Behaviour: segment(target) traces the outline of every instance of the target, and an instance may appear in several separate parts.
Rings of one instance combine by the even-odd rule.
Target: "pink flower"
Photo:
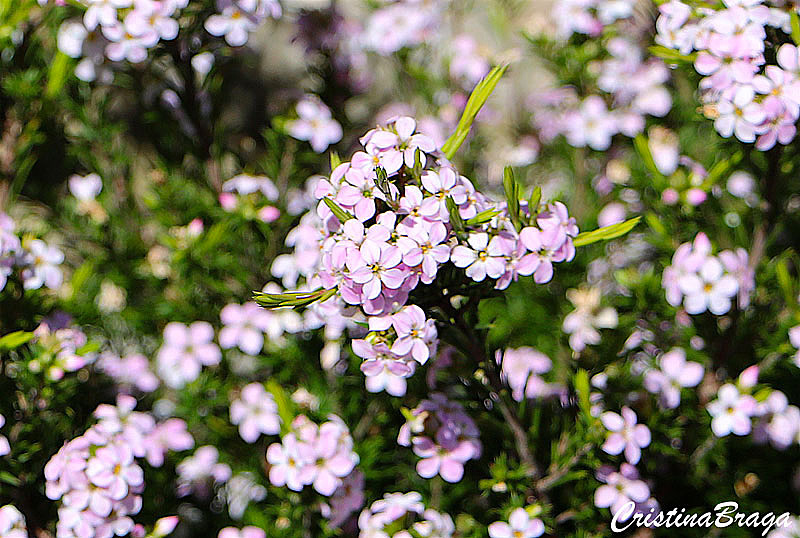
[[[143,354],[134,353],[122,358],[110,352],[102,354],[96,364],[97,368],[110,377],[125,390],[129,390],[133,387],[142,392],[152,392],[157,388],[160,382],[157,376],[151,371],[149,361]]]
[[[264,530],[254,526],[246,526],[241,529],[239,529],[232,527],[227,527],[220,530],[218,534],[218,538],[266,538],[266,534]]]
[[[266,391],[261,383],[252,383],[247,385],[242,389],[240,397],[232,402],[230,408],[231,423],[238,425],[241,438],[249,443],[255,442],[261,434],[274,435],[280,433],[280,419],[277,406],[271,394]]]
[[[0,535],[4,538],[27,538],[28,534],[26,526],[26,522],[24,517],[15,506],[9,504],[4,506],[0,507]]]
[[[309,141],[313,149],[318,153],[324,152],[328,146],[340,141],[342,137],[342,129],[340,124],[332,117],[330,109],[322,103],[320,99],[313,95],[306,95],[297,105],[297,111],[299,119],[287,122],[287,131],[294,138]]]
[[[379,296],[384,288],[395,289],[400,287],[405,279],[405,273],[397,267],[402,259],[402,253],[398,247],[385,243],[377,243],[370,241],[365,241],[359,250],[351,250],[347,258],[347,267],[351,270],[350,277],[354,282],[362,285],[363,297],[368,300],[374,299]]]
[[[598,474],[598,479],[606,483],[596,490],[594,497],[595,506],[602,508],[610,508],[612,514],[617,514],[624,505],[631,501],[638,503],[646,501],[650,494],[649,488],[639,477],[638,473],[633,465],[622,463],[619,472],[611,472]]]
[[[717,393],[717,399],[710,403],[707,408],[712,417],[711,429],[715,436],[724,437],[731,433],[741,436],[751,432],[751,417],[755,414],[757,407],[757,402],[752,396],[745,394],[740,394],[738,389],[733,384],[724,384]]]
[[[659,370],[648,370],[644,378],[644,385],[647,390],[660,396],[660,404],[666,408],[674,408],[678,406],[681,398],[680,394],[681,388],[697,386],[702,379],[704,372],[703,366],[699,363],[687,361],[685,351],[680,348],[675,348],[659,357]]]
[[[524,508],[516,508],[509,516],[508,523],[500,521],[490,524],[488,528],[490,538],[535,538],[542,535],[545,529],[544,525],[540,519],[530,517]]]
[[[477,282],[483,281],[488,276],[494,279],[499,278],[505,271],[505,261],[503,255],[503,246],[501,240],[497,237],[490,238],[486,232],[470,233],[467,242],[469,247],[458,245],[454,247],[451,253],[451,260],[457,267],[466,268],[466,275]]]
[[[446,201],[448,197],[452,198],[456,205],[462,204],[467,201],[466,189],[458,180],[456,173],[450,168],[442,168],[438,173],[433,171],[427,171],[422,174],[421,182],[424,189],[434,196],[428,198],[423,201],[423,209],[422,211],[424,215],[431,214],[433,210],[429,210],[429,204],[438,207],[438,219],[444,221],[449,221],[449,212],[447,208]]]
[[[551,370],[552,362],[546,355],[530,347],[507,348],[502,356],[501,378],[507,383],[512,390],[512,397],[517,401],[521,401],[526,398],[534,398],[549,395],[549,391],[546,382],[539,376]]]
[[[621,409],[622,416],[610,411],[601,414],[601,421],[609,432],[606,440],[602,447],[605,452],[614,455],[624,452],[627,461],[632,464],[638,463],[641,455],[641,449],[649,445],[651,440],[651,435],[649,430],[645,425],[637,424],[637,417],[634,411],[627,407]]]
[[[164,458],[168,450],[177,451],[181,451],[188,450],[194,447],[194,440],[191,434],[188,432],[186,422],[178,418],[170,418],[163,422],[156,425],[144,441],[147,462],[154,467],[160,467],[164,462]]]
[[[177,490],[178,496],[185,496],[193,492],[202,497],[208,496],[210,483],[220,484],[226,482],[232,475],[229,465],[218,462],[219,452],[215,446],[206,445],[198,448],[192,456],[185,459],[176,466],[177,475]]]
[[[398,356],[409,354],[420,364],[425,364],[430,355],[430,344],[436,340],[437,332],[433,320],[427,319],[424,312],[418,305],[408,305],[392,317],[392,323],[397,334],[397,338],[391,348],[392,353]]]
[[[264,342],[264,333],[269,331],[271,327],[276,321],[271,312],[259,306],[253,302],[248,302],[242,305],[234,304],[227,304],[220,312],[220,317],[224,327],[220,330],[219,337],[220,346],[224,349],[229,349],[235,346],[248,355],[257,355],[261,352]]]
[[[181,388],[187,383],[193,381],[199,376],[202,366],[214,365],[219,363],[221,359],[221,353],[219,347],[213,342],[214,330],[209,323],[202,321],[197,321],[188,326],[178,322],[171,322],[167,324],[163,332],[164,342],[158,352],[157,357],[159,375],[170,388]]]
[[[0,434],[0,456],[4,456],[10,453],[10,445],[7,438]],[[2,428],[5,423],[5,417],[0,413],[0,428]]]

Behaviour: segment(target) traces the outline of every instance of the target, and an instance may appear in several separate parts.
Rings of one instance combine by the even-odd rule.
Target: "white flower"
[[[724,272],[723,264],[715,257],[711,256],[706,259],[697,273],[691,273],[681,276],[678,283],[682,292],[685,296],[684,305],[688,314],[699,314],[707,310],[716,315],[721,315],[729,311],[731,307],[731,300],[738,292],[739,286],[735,277]]]

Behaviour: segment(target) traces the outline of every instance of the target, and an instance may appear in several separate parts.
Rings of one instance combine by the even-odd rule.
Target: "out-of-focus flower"
[[[210,34],[218,37],[222,36],[229,45],[236,47],[244,45],[248,40],[251,32],[267,17],[278,18],[281,14],[280,4],[275,0],[217,0],[217,9],[219,13],[211,16],[205,21],[204,26]]]
[[[264,530],[254,526],[246,526],[240,529],[233,527],[228,527],[224,528],[219,531],[218,538],[266,538],[266,534]]]
[[[221,355],[219,347],[213,342],[214,330],[208,322],[197,321],[188,326],[178,322],[171,322],[166,325],[163,333],[164,341],[157,355],[157,367],[159,376],[169,387],[180,388],[198,377],[203,365],[214,365],[220,363]]]
[[[452,483],[460,481],[463,476],[465,463],[469,460],[480,457],[482,446],[478,438],[479,432],[474,422],[466,413],[460,404],[450,401],[443,394],[435,393],[430,395],[430,399],[424,400],[414,409],[410,411],[406,423],[402,426],[398,436],[398,444],[405,446],[412,446],[414,453],[422,458],[417,464],[417,472],[424,478],[430,478],[438,474],[446,481]]]
[[[87,201],[94,200],[101,191],[103,186],[101,178],[98,174],[92,173],[85,176],[81,176],[76,174],[71,176],[68,181],[69,189],[73,196],[80,201]]]
[[[25,519],[21,512],[14,506],[10,504],[0,507],[0,535],[4,538],[27,538],[28,536]]]
[[[27,290],[38,289],[44,286],[51,289],[56,289],[60,287],[63,280],[63,275],[59,266],[64,262],[64,253],[56,247],[48,245],[42,240],[34,239],[23,243],[25,251],[20,264],[24,267],[21,274],[23,281],[23,287]]]
[[[329,503],[322,505],[323,516],[329,520],[329,524],[333,527],[340,527],[353,513],[362,508],[365,501],[364,489],[365,481],[364,473],[357,469],[348,475],[330,498]]]
[[[193,493],[201,497],[207,497],[212,484],[222,484],[228,481],[232,474],[229,465],[219,462],[219,452],[215,446],[206,445],[198,448],[192,456],[185,459],[176,466],[177,476],[177,496],[185,496]]]
[[[341,140],[342,136],[342,129],[340,124],[332,117],[330,109],[317,97],[313,95],[306,95],[296,106],[299,119],[287,122],[287,132],[296,139],[308,141],[316,153],[322,153],[331,145]]]
[[[552,362],[546,355],[530,347],[523,347],[519,348],[508,348],[502,353],[501,370],[500,376],[512,390],[512,397],[519,402],[526,398],[536,398],[548,396],[552,393],[552,388],[539,376],[551,370]],[[498,350],[498,362],[500,359],[500,351]]]
[[[115,380],[118,385],[126,391],[133,387],[143,392],[152,392],[158,387],[159,383],[158,377],[150,369],[149,360],[143,355],[137,353],[128,355],[122,358],[112,353],[102,353],[95,366],[104,373]]]
[[[361,513],[358,520],[361,538],[377,538],[389,536],[401,538],[416,535],[426,537],[451,538],[456,531],[451,516],[426,508],[422,502],[422,496],[416,492],[409,493],[386,493],[384,498],[374,502],[369,508],[365,508]]]
[[[681,388],[697,386],[702,379],[704,372],[703,366],[695,362],[687,361],[685,351],[680,348],[675,348],[659,357],[659,363],[660,369],[652,369],[645,372],[644,383],[645,388],[652,393],[660,395],[660,404],[667,409],[676,407],[680,404],[681,396]]]
[[[517,508],[509,514],[508,523],[500,520],[489,525],[488,530],[490,538],[535,538],[542,535],[545,529],[544,525],[540,519],[536,518],[531,518],[524,508]]]
[[[76,371],[93,362],[96,357],[96,352],[84,348],[88,341],[86,336],[80,328],[70,325],[71,321],[67,315],[62,319],[55,317],[43,320],[34,331],[34,342],[44,350],[28,363],[28,367],[33,371],[45,371],[49,379],[56,381],[62,379],[65,373]]]
[[[264,342],[264,333],[271,332],[271,327],[276,321],[272,313],[260,307],[255,303],[249,302],[242,305],[234,304],[228,304],[220,311],[220,317],[224,327],[220,330],[219,337],[220,346],[225,350],[236,346],[243,352],[252,355],[258,355],[262,349]]]
[[[588,287],[590,288],[571,289],[566,292],[566,296],[575,307],[574,311],[569,313],[565,318],[562,325],[564,332],[570,335],[569,342],[571,348],[578,353],[584,350],[587,344],[592,345],[599,343],[601,337],[598,328],[616,328],[618,321],[617,311],[611,307],[601,307],[601,290],[597,287]]]
[[[240,435],[246,442],[251,443],[255,442],[261,434],[274,435],[280,433],[280,418],[278,414],[278,408],[271,394],[266,391],[261,383],[250,383],[243,388],[239,398],[233,401],[230,406],[231,423],[239,426]]]
[[[252,502],[257,502],[261,501],[266,497],[267,491],[265,487],[255,482],[255,476],[248,472],[235,474],[225,485],[225,499],[228,506],[229,515],[234,519],[238,520],[242,518],[248,505]]]
[[[602,508],[610,508],[611,514],[618,514],[623,506],[630,502],[641,503],[646,501],[650,495],[650,491],[646,483],[639,479],[639,474],[633,465],[626,463],[622,463],[618,472],[611,470],[601,470],[598,474],[598,479],[605,483],[596,490],[594,497],[595,506]]]
[[[4,456],[10,453],[10,445],[7,438],[0,434],[0,456]],[[5,423],[5,417],[0,414],[0,428],[2,428]],[[1,524],[0,528],[2,528]]]
[[[747,394],[741,394],[734,384],[724,384],[717,393],[717,399],[710,403],[707,408],[713,418],[711,425],[712,432],[718,437],[724,437],[731,433],[741,436],[749,434],[751,430],[751,418],[757,411],[757,402],[753,397]]]

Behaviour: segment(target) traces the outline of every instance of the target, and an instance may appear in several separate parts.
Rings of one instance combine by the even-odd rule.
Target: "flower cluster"
[[[14,506],[10,504],[0,507],[0,535],[4,538],[27,538],[28,536],[25,519],[22,513]]]
[[[9,278],[13,273],[16,267],[19,271],[19,277],[25,290],[39,289],[44,286],[54,290],[62,286],[63,276],[60,266],[64,260],[64,255],[62,251],[38,239],[29,239],[21,240],[16,233],[16,223],[5,213],[0,212],[0,293],[5,287]]]
[[[738,307],[745,308],[749,303],[750,294],[755,285],[753,269],[749,265],[749,254],[743,249],[721,251],[717,256],[712,254],[712,244],[703,232],[697,234],[693,242],[681,244],[674,253],[671,265],[664,270],[662,284],[666,291],[667,300],[673,307],[682,305],[689,314],[699,314],[708,311],[716,315],[723,315],[731,309],[733,299],[738,296]]]
[[[242,439],[249,443],[254,443],[261,434],[274,435],[280,433],[280,419],[277,406],[272,395],[265,390],[261,383],[250,383],[243,388],[239,398],[233,401],[230,406],[230,417],[232,423],[239,426],[239,432]]]
[[[521,275],[532,275],[537,284],[547,282],[553,277],[553,263],[571,260],[576,252],[572,240],[579,230],[561,202],[534,207],[519,201],[515,216],[502,204],[493,202],[475,190],[470,181],[456,172],[428,136],[417,132],[417,124],[411,117],[400,116],[360,138],[364,149],[355,153],[350,161],[336,166],[329,179],[321,178],[315,183],[314,194],[319,201],[315,215],[304,217],[300,224],[286,239],[296,250],[291,257],[276,259],[272,273],[294,283],[302,273],[309,288],[321,286],[315,297],[344,317],[354,317],[349,305],[357,306],[366,317],[370,333],[363,339],[354,342],[353,351],[365,360],[363,368],[371,391],[386,390],[395,395],[405,394],[405,378],[413,374],[416,363],[423,364],[435,353],[437,334],[435,325],[418,305],[408,304],[410,295],[418,286],[433,283],[443,263],[451,261],[477,283],[488,277],[496,281],[495,288],[504,289]]]
[[[409,538],[413,536],[419,536],[443,538],[449,538],[454,535],[455,527],[451,517],[447,514],[440,513],[432,509],[426,509],[422,501],[422,496],[416,492],[408,493],[386,493],[384,498],[374,502],[369,508],[365,508],[359,516],[358,523],[360,531],[359,538]]]
[[[179,31],[177,12],[188,5],[188,0],[86,0],[86,9],[82,19],[70,19],[61,24],[58,35],[58,47],[65,54],[73,58],[81,58],[74,74],[82,80],[110,82],[112,76],[104,63],[106,59],[114,62],[125,61],[140,63],[147,58],[148,50],[154,47],[162,40],[170,41],[176,38]]]
[[[408,421],[401,427],[398,437],[398,443],[403,446],[412,446],[415,454],[422,458],[416,465],[417,473],[424,478],[430,478],[438,474],[447,482],[459,482],[463,476],[465,463],[480,456],[482,449],[477,426],[460,404],[449,400],[441,393],[433,393],[428,400],[424,400],[414,409],[406,413]]]
[[[281,443],[274,443],[268,447],[266,455],[267,461],[270,465],[269,480],[275,486],[285,486],[294,491],[301,491],[305,485],[311,485],[320,495],[331,496],[343,484],[343,480],[352,472],[359,461],[359,457],[353,450],[353,440],[346,425],[338,416],[331,415],[328,421],[318,426],[304,415],[298,415],[291,424],[291,431],[282,437]]]
[[[677,0],[660,5],[656,41],[663,46],[679,50],[683,54],[698,51],[694,64],[696,71],[704,76],[699,87],[704,93],[705,115],[713,120],[717,132],[724,137],[736,136],[742,142],[755,142],[755,147],[762,151],[772,148],[776,143],[787,144],[794,139],[796,132],[795,124],[800,116],[800,87],[797,76],[800,66],[797,47],[788,43],[777,48],[776,64],[766,62],[765,47],[768,26],[787,35],[791,31],[789,10],[769,7],[761,0],[742,2],[725,2],[724,8],[716,10],[704,7],[695,9]]]
[[[281,6],[277,0],[217,0],[216,4],[218,13],[209,17],[204,24],[206,30],[212,35],[224,38],[229,45],[236,47],[246,44],[252,31],[258,27],[268,17],[277,18],[281,16],[282,12]]]
[[[359,36],[360,46],[367,50],[371,50],[385,56],[389,55],[402,49],[416,46],[426,42],[434,33],[441,21],[445,2],[441,0],[399,0],[386,5],[373,12],[365,24],[363,33]]]
[[[45,467],[46,491],[48,498],[62,501],[59,509],[58,536],[106,537],[130,532],[135,524],[129,516],[137,514],[141,508],[142,500],[140,495],[144,486],[143,469],[135,462],[133,450],[121,433],[113,434],[96,425],[79,437],[65,444]]]
[[[564,0],[559,2],[554,6],[553,15],[557,27],[556,32],[558,37],[565,39],[576,33],[591,36],[597,36],[601,34],[605,26],[613,23],[618,20],[627,18],[633,15],[635,0]]]
[[[529,105],[533,112],[533,121],[542,140],[547,141],[560,134],[564,135],[569,143],[576,147],[588,147],[601,151],[607,150],[616,134],[633,137],[645,130],[645,116],[664,117],[669,111],[673,102],[665,85],[669,78],[669,71],[663,62],[656,58],[645,59],[640,50],[628,38],[616,37],[608,41],[607,48],[610,57],[591,64],[592,72],[597,74],[597,88],[611,99],[607,101],[603,95],[590,95],[580,100],[573,88],[567,87],[549,92],[533,94]],[[608,101],[614,104],[609,109]]]
[[[43,320],[33,332],[34,336],[33,342],[38,346],[39,351],[33,359],[28,362],[28,368],[35,372],[44,371],[49,379],[55,381],[62,379],[65,373],[76,371],[95,361],[96,355],[91,349],[87,348],[87,338],[85,334],[79,327],[72,325],[68,315],[57,315]]]
[[[275,221],[281,214],[280,210],[273,205],[278,199],[280,195],[272,180],[264,176],[254,176],[246,174],[240,174],[226,181],[222,186],[222,192],[219,196],[219,201],[222,208],[228,212],[236,211],[247,219],[256,220],[269,223]]]

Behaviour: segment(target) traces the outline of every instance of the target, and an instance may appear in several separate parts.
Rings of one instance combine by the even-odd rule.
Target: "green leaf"
[[[0,471],[0,482],[4,482],[9,484],[14,487],[17,487],[21,485],[21,481],[10,473],[6,471]]]
[[[269,380],[266,384],[266,388],[273,396],[278,409],[278,413],[281,419],[281,435],[284,435],[289,432],[291,428],[291,424],[294,419],[294,410],[290,399],[280,385],[274,380]]]
[[[600,241],[610,240],[624,235],[631,231],[640,221],[641,217],[635,217],[624,222],[604,227],[588,232],[580,233],[574,240],[574,245],[577,247],[585,246]]]
[[[789,261],[785,258],[778,261],[775,269],[778,282],[787,303],[792,304],[795,295],[793,289],[792,281],[789,270]]]
[[[800,19],[796,10],[791,10],[790,15],[791,29],[791,33],[792,39],[796,46],[800,46]]]
[[[478,226],[485,223],[490,221],[496,216],[502,212],[498,210],[487,209],[481,212],[466,221],[465,220],[465,225],[470,227],[474,226]]]
[[[5,351],[13,350],[29,342],[34,336],[33,332],[17,331],[4,335],[0,340],[0,350]]]
[[[335,170],[341,163],[341,159],[336,151],[332,151],[330,154],[330,161],[331,171]]]
[[[55,57],[50,66],[45,93],[46,97],[53,98],[61,92],[67,77],[71,60],[69,56],[59,51]]]
[[[642,159],[647,169],[657,178],[663,181],[667,180],[656,165],[648,144],[648,141],[644,135],[640,134],[634,138],[634,146],[641,159]]]
[[[535,216],[538,211],[538,207],[541,200],[542,194],[542,190],[540,186],[536,186],[533,190],[529,198],[528,203],[528,208],[531,218],[535,217]]]
[[[488,98],[507,69],[509,65],[505,64],[496,67],[483,79],[477,84],[470,97],[466,105],[465,109],[454,133],[446,140],[441,149],[448,159],[452,159],[458,149],[466,138],[473,123],[478,113],[485,103]]]
[[[342,223],[344,223],[351,219],[356,218],[337,204],[331,199],[326,197],[327,198],[323,198],[324,203],[329,207],[338,220]]]
[[[587,420],[590,424],[594,419],[591,413],[590,390],[590,385],[588,372],[583,369],[579,369],[574,376],[574,384],[579,400],[579,405]]]
[[[697,54],[695,53],[684,55],[679,51],[658,45],[648,47],[648,49],[651,54],[664,60],[668,63],[692,63],[696,60]]]
[[[262,307],[271,309],[282,308],[300,308],[305,307],[318,301],[323,302],[331,297],[336,293],[336,288],[328,290],[320,288],[312,292],[287,292],[276,294],[260,292],[254,292],[253,296],[253,300]]]
[[[734,166],[740,162],[743,157],[742,152],[737,152],[729,158],[721,160],[713,165],[709,171],[701,187],[705,190],[707,190],[712,186],[728,171]]]
[[[448,196],[445,201],[449,214],[449,219],[450,223],[453,227],[456,233],[463,233],[465,230],[465,224],[460,214],[457,206],[452,198],[453,197]]]
[[[504,169],[503,183],[506,197],[508,214],[512,222],[518,233],[522,228],[519,216],[520,207],[519,202],[520,189],[519,185],[515,180],[513,170],[510,166],[506,166]]]

